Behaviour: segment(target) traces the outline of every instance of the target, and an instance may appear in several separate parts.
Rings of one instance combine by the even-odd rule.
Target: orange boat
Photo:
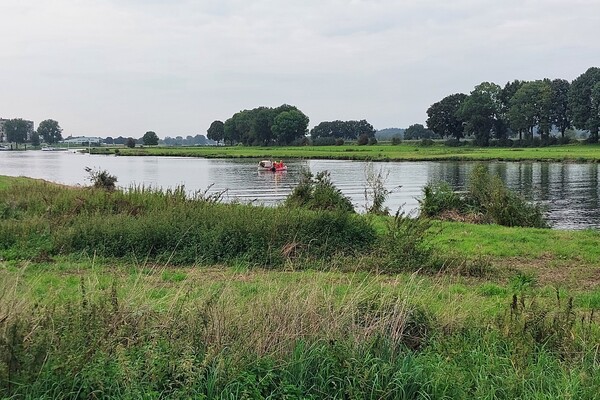
[[[287,166],[281,161],[261,160],[263,161],[260,161],[258,166],[258,170],[267,171],[277,172],[278,171],[285,171],[287,170]]]

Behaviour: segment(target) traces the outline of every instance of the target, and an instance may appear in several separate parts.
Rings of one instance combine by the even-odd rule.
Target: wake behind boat
[[[287,166],[281,161],[280,161],[263,160],[259,162],[258,169],[260,171],[269,171],[274,172],[281,171],[285,171],[287,170]]]

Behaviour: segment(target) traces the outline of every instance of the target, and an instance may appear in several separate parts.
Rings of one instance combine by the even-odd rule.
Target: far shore
[[[214,158],[247,158],[270,159],[328,159],[374,161],[486,161],[525,161],[595,163],[600,161],[600,145],[578,144],[528,148],[475,147],[471,146],[451,147],[436,143],[430,146],[424,146],[414,143],[404,143],[400,145],[383,144],[359,146],[355,145],[328,146],[270,147],[227,146],[178,147],[142,146],[133,148],[121,147],[95,147],[88,150],[93,154],[112,154],[122,156],[168,156]]]

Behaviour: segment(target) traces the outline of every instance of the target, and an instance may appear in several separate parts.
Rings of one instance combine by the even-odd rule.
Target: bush
[[[357,144],[360,145],[367,145],[369,142],[369,136],[366,134],[362,134],[358,137],[357,142]]]
[[[335,141],[335,145],[337,146],[341,146],[345,144],[345,142],[343,138],[337,138]]]
[[[331,146],[336,145],[336,140],[334,137],[330,136],[328,137],[320,137],[314,138],[311,143],[315,146]]]
[[[304,171],[303,176],[299,183],[285,201],[284,205],[288,207],[299,207],[314,210],[322,210],[348,212],[354,212],[354,208],[350,199],[343,195],[340,190],[335,187],[332,182],[328,171],[319,172],[315,177],[310,171]]]
[[[89,174],[88,180],[92,183],[94,188],[102,189],[106,190],[111,191],[115,190],[115,185],[117,181],[117,177],[108,173],[106,170],[94,170],[89,167],[85,167],[85,171]]]
[[[420,146],[425,147],[429,147],[434,145],[434,141],[431,139],[422,139],[419,143]]]
[[[448,214],[457,213],[452,219],[458,218],[472,222],[485,222],[508,226],[518,226],[548,228],[544,215],[544,211],[541,206],[529,203],[520,196],[508,189],[498,176],[491,175],[483,165],[479,165],[471,172],[467,194],[461,195],[454,192],[448,184],[444,182],[429,184],[423,189],[424,194],[423,199],[419,201],[421,213],[425,216],[432,217],[438,217]]]
[[[368,145],[374,145],[378,143],[377,139],[374,137],[370,137],[368,140]]]
[[[396,136],[393,136],[391,140],[392,145],[398,145],[402,144],[402,139],[400,137]]]

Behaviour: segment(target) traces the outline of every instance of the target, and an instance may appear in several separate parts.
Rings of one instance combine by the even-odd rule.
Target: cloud
[[[572,79],[596,63],[600,48],[600,5],[593,1],[491,1],[459,0],[451,2],[435,0],[253,0],[196,1],[188,0],[55,0],[47,3],[30,0],[2,0],[0,14],[7,17],[0,26],[0,111],[3,117],[18,116],[38,120],[52,117],[60,121],[67,134],[100,134],[141,136],[149,128],[163,136],[203,133],[214,119],[225,119],[241,109],[290,103],[299,106],[311,119],[312,126],[323,120],[366,118],[378,128],[423,123],[428,105],[453,92],[469,92],[475,84],[485,80],[502,84],[511,79],[565,78]]]

